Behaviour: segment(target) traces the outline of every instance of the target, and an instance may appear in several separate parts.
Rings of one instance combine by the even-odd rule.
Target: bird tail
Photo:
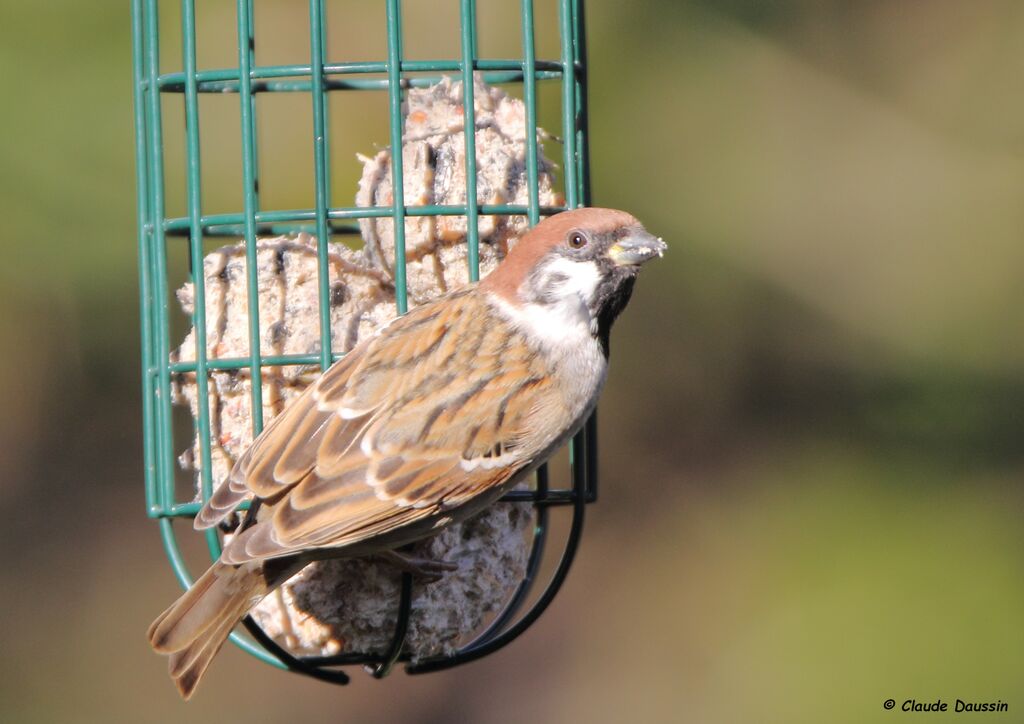
[[[224,564],[217,561],[186,592],[153,622],[147,633],[150,644],[157,653],[169,654],[169,672],[183,698],[189,699],[203,674],[237,623],[269,590],[258,561],[239,565]]]

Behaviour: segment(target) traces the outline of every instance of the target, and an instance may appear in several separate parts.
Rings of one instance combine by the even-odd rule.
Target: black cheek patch
[[[553,303],[560,298],[559,288],[570,280],[566,274],[559,272],[552,272],[543,276],[540,280],[541,284],[536,287],[536,301],[545,304]]]

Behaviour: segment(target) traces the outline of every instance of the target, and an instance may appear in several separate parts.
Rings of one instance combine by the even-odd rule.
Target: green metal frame
[[[544,215],[589,204],[584,20],[583,0],[559,0],[560,59],[543,61],[535,56],[533,0],[521,0],[522,59],[486,60],[478,54],[475,0],[460,0],[460,46],[457,60],[404,60],[401,0],[384,0],[388,58],[380,62],[329,62],[326,56],[327,17],[323,0],[309,0],[310,64],[259,66],[256,61],[253,0],[237,0],[238,67],[203,71],[197,70],[195,0],[181,0],[183,69],[161,75],[158,0],[132,0],[139,265],[141,310],[145,485],[147,515],[158,520],[166,551],[180,584],[189,586],[192,580],[177,542],[174,520],[194,517],[200,503],[175,500],[175,450],[189,443],[174,439],[172,428],[171,376],[191,371],[196,374],[199,404],[195,432],[201,440],[199,465],[202,499],[212,494],[208,376],[212,370],[245,369],[251,373],[253,434],[263,429],[261,370],[266,366],[318,364],[324,370],[335,361],[331,341],[327,244],[318,244],[320,354],[262,356],[260,349],[255,240],[260,236],[306,231],[323,240],[339,234],[358,234],[357,218],[392,217],[395,225],[397,314],[406,312],[404,221],[406,216],[467,215],[470,279],[478,279],[478,215],[526,215],[532,226]],[[477,204],[475,134],[466,132],[467,204],[455,206],[406,206],[402,195],[402,90],[437,83],[443,74],[459,74],[464,84],[464,127],[475,128],[472,76],[478,71],[489,84],[521,84],[526,113],[529,198],[526,206]],[[511,641],[537,618],[556,593],[571,564],[582,528],[584,504],[597,499],[596,422],[593,417],[571,444],[571,487],[550,489],[547,468],[540,470],[534,490],[512,492],[504,498],[536,506],[537,527],[526,580],[487,631],[454,655],[407,665],[411,673],[438,669],[475,659]],[[195,361],[171,363],[168,245],[186,243],[195,298],[192,321],[198,341],[206,339],[203,236],[240,237],[245,240],[251,353],[247,358],[209,359],[205,345],[197,343]],[[387,92],[392,166],[393,206],[368,208],[330,206],[328,92]],[[263,210],[259,192],[256,95],[280,93],[309,93],[313,110],[314,196],[311,209]],[[243,207],[237,214],[202,214],[199,97],[201,93],[238,94],[241,124]],[[561,83],[565,207],[540,207],[538,199],[537,82]],[[260,643],[234,632],[231,640],[265,662],[343,684],[348,678],[328,666],[350,663],[372,663],[381,677],[400,659],[408,613],[409,579],[404,579],[402,613],[392,648],[385,657],[290,657],[249,622],[249,629]],[[554,576],[529,610],[519,615],[538,572],[547,533],[547,510],[552,505],[572,506],[572,527]],[[184,95],[186,158],[166,159],[160,111],[166,97]],[[187,216],[169,219],[165,213],[165,163],[185,163]],[[211,557],[221,553],[217,531],[205,532]],[[386,78],[366,78],[366,74],[386,74]]]

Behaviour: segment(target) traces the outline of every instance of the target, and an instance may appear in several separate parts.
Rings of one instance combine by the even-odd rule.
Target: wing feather
[[[411,525],[506,485],[552,441],[535,431],[553,426],[531,424],[533,414],[557,408],[561,394],[539,357],[509,321],[476,295],[462,292],[438,304],[421,306],[358,346],[270,424],[208,504],[211,513],[202,520],[225,515],[230,502],[253,493],[264,500],[258,521],[225,546],[225,563],[290,555],[305,549],[335,547],[361,543]]]

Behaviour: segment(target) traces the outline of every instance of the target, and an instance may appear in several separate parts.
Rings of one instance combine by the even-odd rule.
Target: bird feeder
[[[380,2],[380,28],[387,33],[387,57],[368,63],[328,57],[326,36],[331,23],[323,0],[310,0],[301,20],[309,27],[309,61],[294,65],[262,65],[256,44],[253,0],[237,0],[233,35],[237,42],[237,67],[197,70],[197,20],[194,0],[180,0],[182,68],[170,73],[161,68],[161,42],[169,36],[159,0],[132,0],[132,13],[146,506],[149,517],[157,522],[171,567],[183,587],[193,583],[177,536],[194,534],[190,522],[215,486],[210,396],[215,374],[229,372],[247,377],[253,437],[264,427],[264,379],[270,370],[325,369],[342,356],[331,317],[330,240],[343,239],[354,248],[370,222],[391,221],[389,269],[393,274],[394,314],[404,314],[409,304],[407,231],[417,219],[459,220],[463,224],[467,280],[479,279],[481,263],[481,224],[485,218],[519,218],[524,226],[536,224],[542,216],[589,204],[583,0],[557,0],[560,56],[538,59],[534,47],[534,0],[520,2],[521,58],[492,60],[479,55],[475,0],[460,0],[460,43],[445,60],[407,60],[403,54],[402,0]],[[288,651],[249,617],[244,622],[249,635],[233,632],[230,640],[266,663],[336,683],[348,682],[343,665],[363,665],[379,678],[403,661],[408,674],[430,672],[473,661],[508,644],[525,631],[550,604],[567,575],[579,543],[586,505],[597,495],[596,422],[593,416],[570,444],[568,470],[540,469],[530,487],[508,492],[501,501],[524,507],[533,518],[524,575],[475,637],[450,651],[425,657],[411,655],[407,640],[415,580],[403,572],[391,606],[397,614],[384,651],[302,655]],[[522,103],[525,192],[521,203],[479,197],[480,173],[476,132],[464,133],[464,203],[411,203],[405,197],[403,139],[410,93],[452,82],[460,84],[462,129],[478,129],[476,95],[498,86]],[[315,350],[303,355],[266,350],[260,327],[260,243],[292,235],[316,237],[310,264],[315,268]],[[328,97],[340,93],[342,104],[354,94],[377,94],[388,109],[387,201],[339,208],[331,204],[332,165]],[[261,196],[259,155],[270,141],[257,139],[259,94],[294,93],[308,100],[313,113],[308,137],[314,160],[313,195],[302,209],[266,208]],[[171,292],[182,283],[189,284],[191,325],[195,340],[206,340],[209,325],[204,240],[219,238],[236,243],[247,303],[247,354],[222,356],[197,343],[190,358],[176,357]],[[241,207],[230,213],[206,213],[201,191],[200,95],[229,94],[237,98],[241,147]],[[560,85],[560,167],[565,197],[552,204],[542,203],[545,162],[538,147],[538,84]],[[185,437],[174,420],[175,381],[185,374],[194,384],[192,437]],[[167,216],[164,184],[171,170],[181,170],[185,183],[185,216]],[[199,492],[195,498],[175,489],[180,451],[193,448]],[[549,543],[551,509],[564,508],[572,518],[559,555]],[[169,139],[164,130],[165,111],[184,104],[184,139]],[[211,557],[219,555],[224,531],[204,531]],[[544,560],[557,561],[543,589],[535,590]],[[188,273],[177,279],[169,259],[188,259]]]

